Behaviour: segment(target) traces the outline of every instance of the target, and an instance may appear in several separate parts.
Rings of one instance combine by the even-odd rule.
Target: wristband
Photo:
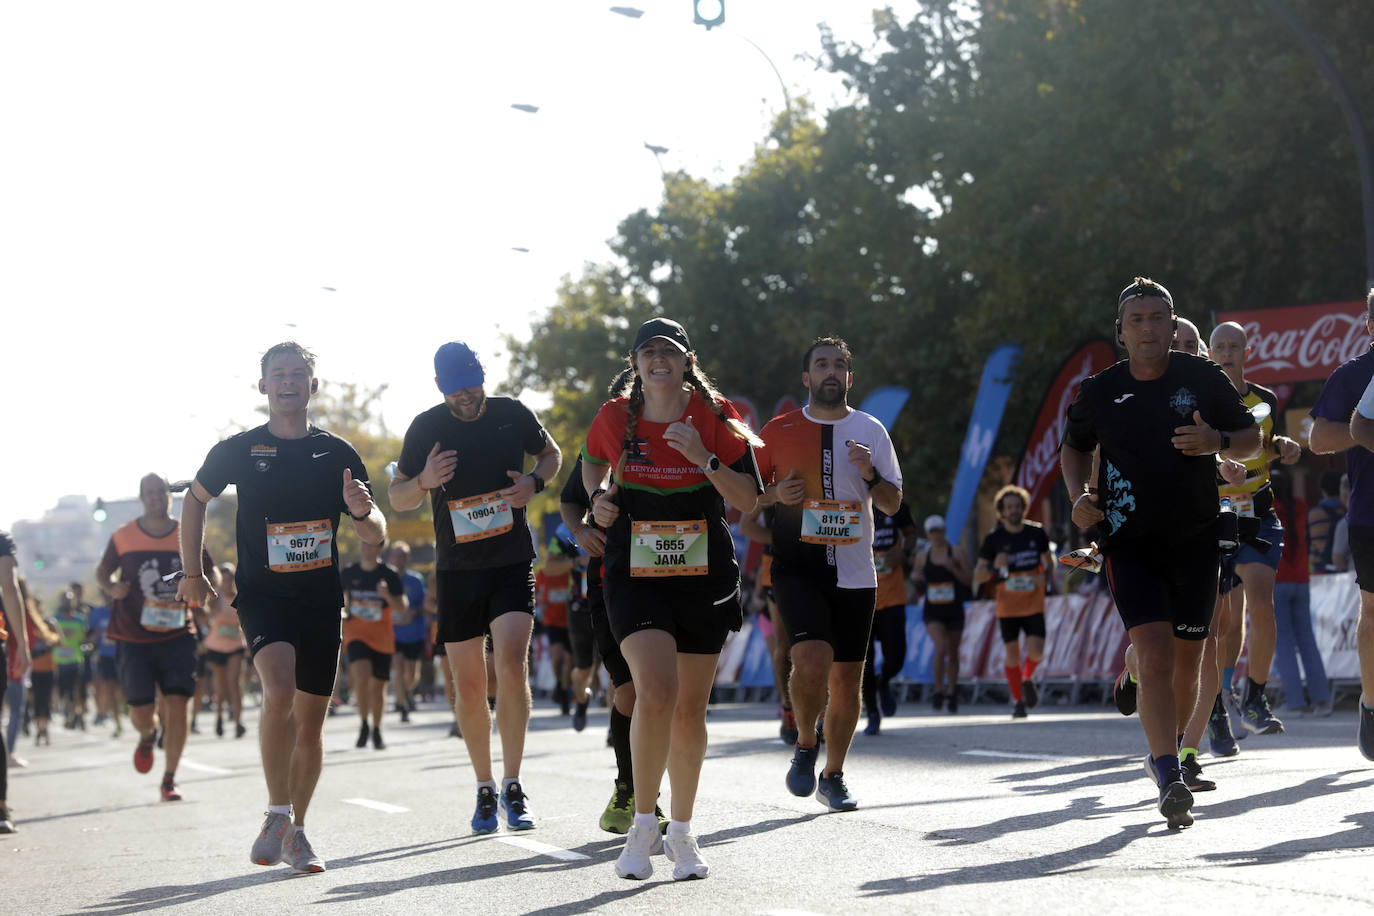
[[[370,516],[370,511],[361,516],[353,514],[351,510],[349,510],[349,514],[351,518],[358,522],[366,521]]]
[[[871,492],[877,485],[885,481],[875,466],[874,471],[874,476],[872,480],[866,480],[864,481]]]
[[[1083,491],[1074,501],[1071,508],[1071,512],[1075,510],[1079,502],[1084,498],[1093,495],[1090,491]]]
[[[203,572],[194,574],[183,573],[183,577],[189,580],[204,579],[205,577]]]
[[[537,494],[541,493],[545,488],[546,484],[542,477],[535,471],[532,471],[527,474],[534,482],[534,493]]]

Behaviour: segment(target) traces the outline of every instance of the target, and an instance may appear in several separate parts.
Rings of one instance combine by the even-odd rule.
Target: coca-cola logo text
[[[1244,327],[1251,350],[1245,366],[1247,376],[1260,383],[1286,382],[1325,378],[1342,363],[1365,352],[1369,344],[1364,303],[1356,302],[1227,313],[1219,315],[1220,321],[1234,321]]]

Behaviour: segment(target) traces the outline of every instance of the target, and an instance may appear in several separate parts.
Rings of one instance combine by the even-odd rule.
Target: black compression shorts
[[[611,629],[602,588],[598,586],[589,588],[587,597],[594,639],[601,656],[602,663],[613,686],[619,687],[632,681],[631,672]]]
[[[1374,526],[1363,526],[1349,525],[1348,529],[1350,558],[1356,573],[1356,582],[1361,591],[1374,593]]]
[[[684,588],[671,577],[658,578],[606,577],[603,585],[610,626],[618,641],[622,641],[630,635],[644,629],[664,630],[675,637],[678,653],[717,655],[723,646],[728,632],[739,627],[742,616],[738,584],[724,594],[715,594],[708,590],[705,583]]]
[[[194,696],[197,677],[197,643],[192,635],[186,633],[169,640],[148,643],[118,642],[116,649],[116,665],[120,686],[129,705],[138,707],[155,703],[158,687],[164,695]]]
[[[396,641],[396,654],[413,661],[423,659],[426,648],[426,641],[422,639],[410,642]]]
[[[436,575],[437,598],[439,623],[437,641],[442,643],[462,642],[486,635],[493,620],[507,613],[518,612],[533,615],[535,606],[534,575],[529,561],[515,564],[480,570],[437,570]]]
[[[1006,643],[1018,642],[1020,632],[1025,632],[1027,637],[1037,637],[1044,639],[1046,635],[1045,617],[1043,612],[1025,616],[998,618],[1002,641]]]
[[[288,600],[267,598],[248,601],[240,595],[237,604],[241,623],[253,657],[266,646],[276,642],[290,643],[295,651],[295,681],[298,691],[318,696],[332,696],[339,660],[341,640],[341,616],[339,607],[302,605]]]
[[[572,657],[572,666],[576,669],[587,669],[593,666],[595,659],[595,637],[589,608],[584,601],[579,609],[570,608],[568,618],[569,624],[567,630],[569,638]]]
[[[1190,640],[1206,639],[1215,607],[1219,568],[1219,553],[1215,531],[1209,526],[1200,533],[1172,542],[1157,542],[1144,545],[1114,546],[1105,557],[1104,569],[1116,607],[1127,629],[1151,622],[1171,622],[1175,637]]]
[[[876,588],[845,589],[831,583],[825,583],[780,573],[775,568],[773,572],[773,588],[779,615],[791,645],[814,639],[826,641],[834,649],[834,662],[863,662],[867,653],[875,607]]]
[[[346,657],[350,667],[354,662],[363,661],[369,663],[372,676],[376,680],[386,681],[390,679],[392,654],[378,651],[361,640],[351,640],[346,647]]]

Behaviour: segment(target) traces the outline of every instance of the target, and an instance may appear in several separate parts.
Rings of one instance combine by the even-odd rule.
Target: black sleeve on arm
[[[754,457],[753,447],[746,444],[744,454],[729,466],[733,469],[751,477],[754,484],[754,490],[756,494],[762,494],[764,489],[759,470]]]
[[[1098,445],[1098,438],[1090,407],[1090,383],[1094,380],[1090,378],[1082,380],[1077,396],[1067,409],[1064,430],[1060,446],[1066,445],[1080,452],[1092,453]]]
[[[233,438],[219,442],[211,448],[202,466],[194,476],[212,497],[220,495],[228,484],[235,481],[232,466],[231,453]]]
[[[910,512],[909,506],[904,502],[902,502],[897,513],[893,517],[897,528],[900,530],[910,527],[915,528],[916,526]]]
[[[565,482],[560,493],[560,502],[578,506],[585,510],[590,509],[590,502],[582,478],[582,457],[580,453],[568,478]]]
[[[512,401],[523,415],[520,419],[520,427],[522,446],[527,454],[536,455],[543,451],[548,441],[548,434],[532,411],[519,401]]]
[[[422,414],[413,420],[404,436],[402,451],[397,463],[397,471],[409,479],[413,479],[423,472],[429,451],[433,448],[434,440],[424,444],[423,438],[422,419],[426,415]]]
[[[1203,413],[1203,419],[1215,429],[1231,432],[1247,429],[1255,425],[1255,420],[1240,395],[1220,367],[1208,362],[1206,370],[1211,376],[1206,380],[1210,390],[1209,404],[1211,409]]]

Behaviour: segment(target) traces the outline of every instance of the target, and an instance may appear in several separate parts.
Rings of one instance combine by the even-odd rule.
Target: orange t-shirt
[[[536,574],[536,591],[539,603],[543,610],[544,626],[568,628],[568,596],[570,584],[570,572],[554,575],[548,575],[541,569]]]

